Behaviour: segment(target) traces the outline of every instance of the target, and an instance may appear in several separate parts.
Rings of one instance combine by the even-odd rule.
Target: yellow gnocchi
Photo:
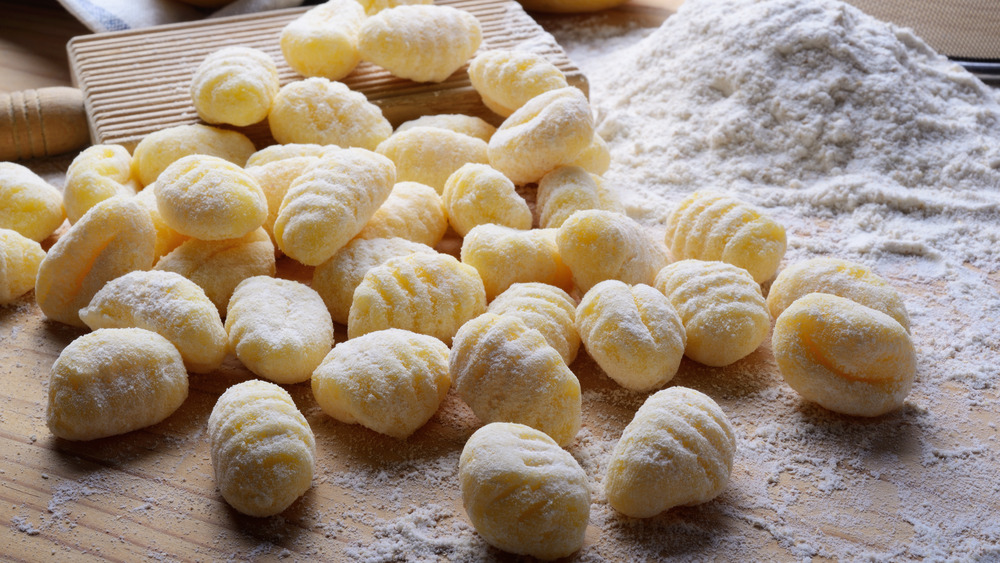
[[[162,335],[177,348],[188,370],[197,373],[209,373],[220,367],[226,355],[227,347],[226,333],[217,310],[198,285],[177,273],[164,271],[135,271],[107,282],[94,296],[88,305],[80,310],[79,317],[90,329],[127,328],[142,328]]]
[[[241,167],[218,157],[202,155],[191,155],[182,158],[169,165],[161,174],[155,184],[155,196],[159,213],[167,224],[179,233],[196,239],[208,241],[240,238],[261,227],[267,217],[267,200],[257,181]]]
[[[523,424],[544,432],[560,445],[567,445],[573,441],[581,425],[581,393],[579,381],[566,364],[557,350],[551,347],[539,331],[530,328],[517,316],[485,313],[464,324],[455,336],[449,359],[450,373],[459,395],[482,422],[513,422]]]
[[[375,212],[356,238],[370,239],[377,238],[402,238],[433,247],[441,241],[448,229],[448,215],[441,197],[434,188],[415,182],[400,182],[394,185],[387,199]]]
[[[471,436],[463,448],[459,463],[459,479],[463,505],[476,531],[491,545],[507,552],[549,560],[570,556],[582,547],[589,518],[591,497],[586,474],[577,461],[544,433],[522,424],[495,422],[482,427]]]
[[[602,180],[578,166],[562,166],[544,175],[538,182],[537,201],[536,205],[539,210],[539,225],[543,228],[559,228],[575,211],[598,209],[616,212],[624,211],[617,194],[604,185]]]
[[[52,366],[49,377],[46,424],[54,436],[69,440],[89,440],[122,434],[161,422],[178,409],[188,396],[188,375],[179,352],[167,339],[153,332],[138,328],[100,329],[75,339],[60,354]]]
[[[66,217],[63,204],[63,197],[59,190],[49,184],[29,169],[19,164],[8,162],[0,162],[0,228],[13,230],[30,239],[39,242],[47,238],[61,226]]]
[[[288,384],[306,381],[333,346],[334,334],[333,323],[322,299],[317,292],[308,286],[295,281],[264,276],[254,276],[243,281],[236,287],[228,304],[225,326],[230,348],[241,362],[253,373],[276,383]]]
[[[278,247],[288,256],[306,265],[315,266],[325,262],[360,232],[389,195],[396,181],[395,167],[388,158],[364,149],[347,149],[325,156],[293,181],[283,199],[274,224],[274,237]]]
[[[205,155],[219,157],[238,166],[243,166],[256,149],[251,140],[239,132],[202,124],[191,124],[171,127],[157,131],[146,136],[134,147],[132,160],[133,176],[143,187],[155,183],[161,172],[175,161],[190,155]]]
[[[88,305],[95,294],[109,281],[135,270],[149,270],[153,265],[156,237],[150,213],[132,198],[112,198],[96,204],[54,244],[40,264],[35,284],[35,299],[44,315],[53,320],[82,328],[86,326],[79,316],[80,309]]]
[[[415,253],[407,256],[392,258],[367,272],[354,293],[348,320],[348,337],[353,338],[375,331],[391,328],[399,328],[436,337],[449,345],[459,328],[469,320],[484,312],[486,308],[486,297],[482,281],[476,270],[448,255],[437,253]]]
[[[912,388],[916,373],[916,353],[908,333],[902,325],[890,316],[844,297],[823,293],[811,293],[796,300],[783,311],[776,321],[772,338],[772,349],[780,372],[787,383],[806,399],[838,413],[870,417],[878,416],[899,408]]]
[[[730,478],[736,446],[735,436],[731,423],[718,404],[705,394],[685,387],[671,387],[651,395],[638,410],[623,432],[609,459],[604,481],[608,502],[616,510],[630,517],[648,518],[676,506],[691,506],[708,502],[724,490]]]
[[[342,149],[335,145],[329,145],[289,143],[271,145],[253,153],[246,161],[245,168],[258,167],[264,167],[281,161],[302,158],[318,158]]]
[[[688,259],[674,263],[664,268],[656,277],[654,286],[667,297],[683,321],[687,337],[685,354],[692,359],[708,366],[719,367],[728,365],[752,353],[767,337],[771,319],[759,286],[746,270],[723,262]]]
[[[427,115],[402,123],[396,128],[395,132],[399,133],[415,127],[432,127],[444,129],[463,134],[488,142],[491,137],[496,130],[495,126],[479,117],[461,114],[439,114],[435,115]]]
[[[206,295],[216,307],[220,315],[225,315],[230,298],[237,285],[247,278],[260,275],[272,276],[277,272],[274,247],[263,227],[243,237],[216,241],[188,240],[156,262],[154,269],[175,272],[193,281],[204,290]]]
[[[375,151],[392,159],[396,166],[399,181],[414,181],[434,187],[437,192],[441,194],[448,179],[453,173],[467,163],[487,163],[487,142],[480,139],[449,130],[433,127],[414,127],[395,134],[379,145]]]
[[[268,54],[258,49],[240,46],[229,46],[212,52],[203,60],[193,75],[190,88],[193,103],[200,118],[209,124],[226,124],[238,126],[248,126],[265,120],[279,89],[279,79],[276,65]]]
[[[667,218],[665,241],[675,260],[690,259],[725,262],[746,269],[758,284],[771,278],[777,270],[786,249],[786,234],[783,227],[758,209],[738,199],[709,191],[697,191],[686,197]]]
[[[530,229],[532,225],[532,213],[527,203],[516,191],[514,184],[504,175],[488,165],[470,163],[464,165],[449,176],[444,186],[442,196],[450,224],[460,236],[464,236],[475,226],[483,224],[494,224],[522,230]]]
[[[362,59],[381,66],[395,76],[421,82],[442,82],[467,62],[477,50],[482,40],[482,28],[477,18],[469,12],[448,6],[430,5],[403,5],[381,11],[367,19],[361,27],[359,46]]]
[[[305,77],[324,77],[331,80],[339,80],[352,72],[361,59],[359,48],[359,32],[367,16],[361,4],[353,0],[329,0],[303,13],[283,28],[279,38],[280,47],[284,58],[291,68]]]
[[[846,298],[868,307],[889,315],[908,331],[910,330],[910,321],[905,305],[901,297],[890,284],[864,265],[834,258],[820,257],[796,263],[786,268],[780,272],[770,287],[767,298],[767,304],[772,317],[777,318],[790,305],[799,298],[814,292],[831,294]]]
[[[392,126],[382,114],[381,109],[368,101],[364,94],[350,90],[345,84],[320,77],[313,77],[287,83],[279,92],[274,101],[268,120],[271,133],[277,142],[283,144],[297,143],[302,144],[335,145],[346,148],[355,147],[373,150],[392,134]]]
[[[606,280],[596,285],[585,294],[576,311],[577,328],[587,351],[610,378],[627,389],[643,392],[660,388],[671,380],[679,368],[687,340],[684,326],[679,316],[665,296],[654,288],[644,284],[631,286],[616,280]]]
[[[522,185],[538,181],[543,175],[560,166],[571,163],[591,144],[594,134],[594,122],[590,105],[584,93],[575,87],[567,87],[546,92],[531,99],[506,119],[490,139],[488,147],[489,164],[509,177],[515,184]]]
[[[556,238],[559,253],[571,272],[575,285],[585,292],[601,281],[615,279],[630,284],[652,284],[657,274],[668,262],[666,249],[657,241],[636,221],[622,214],[603,210],[585,210],[575,212],[558,228]]]
[[[251,516],[264,517],[281,513],[310,488],[315,464],[315,438],[308,423],[296,406],[288,392],[273,383],[257,380],[250,380],[230,387],[218,399],[208,419],[209,450],[216,482],[222,496],[235,510]]]
[[[517,282],[539,282],[554,286],[568,292],[573,288],[572,272],[562,260],[556,240],[557,229],[542,229],[522,230],[490,224],[483,224],[475,227],[469,231],[463,240],[460,254],[462,262],[474,267],[482,278],[488,300],[492,300]]]
[[[72,162],[66,172],[66,181],[63,193],[63,203],[67,218],[71,224],[76,222],[83,214],[97,203],[111,197],[120,196],[132,196],[136,194],[137,183],[132,176],[131,154],[121,145],[94,145],[81,152]]]
[[[592,174],[597,175],[603,175],[610,167],[611,160],[610,149],[606,141],[599,134],[595,132],[592,142],[568,164],[572,166],[578,166],[583,168]]]
[[[415,253],[436,254],[435,250],[429,246],[397,237],[382,239],[354,239],[328,260],[315,268],[312,280],[312,286],[322,297],[335,322],[347,325],[355,290],[361,283],[368,271],[392,258],[405,256]]]
[[[0,305],[7,305],[33,289],[40,263],[45,256],[45,252],[39,243],[13,230],[0,228]]]
[[[358,0],[360,4],[364,7],[366,14],[370,16],[376,14],[381,11],[403,5],[426,4],[433,4],[433,0]]]
[[[157,260],[179,246],[191,237],[179,233],[167,224],[160,213],[156,202],[155,183],[136,194],[133,199],[149,212],[155,232],[154,259]]]
[[[580,343],[580,337],[576,325],[576,303],[567,293],[558,287],[536,282],[513,284],[489,304],[487,312],[499,315],[512,315],[521,319],[528,327],[539,331],[550,345],[559,352],[566,364],[570,365],[577,356]]]
[[[565,75],[542,55],[526,51],[496,49],[482,52],[470,62],[468,73],[471,84],[480,95],[485,106],[502,117],[507,117],[534,97],[548,91],[568,87]]]
[[[448,347],[436,338],[399,329],[387,329],[370,333],[338,344],[325,358],[312,375],[312,390],[317,403],[328,415],[342,422],[359,424],[374,431],[404,440],[422,426],[435,414],[449,389],[451,381],[448,370]]]

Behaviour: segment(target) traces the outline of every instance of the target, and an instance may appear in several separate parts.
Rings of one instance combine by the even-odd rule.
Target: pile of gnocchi
[[[779,268],[787,245],[783,227],[760,210],[723,192],[696,191],[676,206],[663,240],[626,215],[615,187],[601,178],[611,162],[607,144],[596,134],[589,99],[541,56],[527,52],[482,50],[479,22],[465,11],[419,2],[329,0],[285,27],[279,40],[286,62],[304,77],[279,88],[275,62],[258,50],[232,46],[210,54],[194,74],[190,93],[203,123],[165,129],[145,137],[131,154],[121,146],[93,145],[72,161],[63,194],[17,163],[0,163],[0,302],[9,303],[32,290],[41,313],[53,321],[93,330],[67,346],[50,370],[47,421],[53,436],[88,441],[160,423],[186,400],[189,373],[212,373],[232,354],[258,378],[235,385],[220,396],[208,423],[212,462],[221,496],[236,510],[254,516],[278,515],[311,486],[315,455],[314,434],[282,385],[310,382],[316,402],[332,418],[404,440],[433,416],[452,387],[483,424],[461,451],[460,490],[470,520],[485,540],[503,550],[552,560],[580,549],[591,510],[587,476],[566,449],[581,428],[581,385],[570,367],[582,346],[609,378],[626,389],[651,394],[621,435],[603,478],[609,504],[625,515],[643,519],[677,506],[708,502],[726,488],[737,444],[729,420],[716,402],[699,391],[668,385],[685,357],[708,366],[727,366],[754,352],[772,333],[771,345],[783,379],[806,399],[849,416],[878,416],[901,406],[913,382],[916,361],[905,306],[891,286],[864,266],[826,257]],[[433,115],[392,127],[374,104],[339,81],[364,60],[413,81],[443,81],[467,64],[471,83],[502,125],[463,115]],[[259,150],[243,134],[214,125],[248,125],[266,119],[277,144]],[[276,278],[276,260],[282,255],[312,269],[311,284]],[[463,239],[457,256],[436,250],[449,231]],[[71,226],[45,253],[41,245],[67,218]],[[348,340],[334,345],[334,323],[346,325]],[[760,284],[773,279],[766,300]],[[534,192],[534,210],[521,193]]]

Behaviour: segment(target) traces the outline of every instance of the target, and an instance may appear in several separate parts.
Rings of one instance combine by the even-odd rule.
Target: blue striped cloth
[[[95,32],[118,31],[142,28],[157,25],[190,21],[219,16],[242,14],[301,5],[304,0],[235,0],[226,6],[215,11],[200,9],[177,0],[58,0],[62,5],[88,28]]]

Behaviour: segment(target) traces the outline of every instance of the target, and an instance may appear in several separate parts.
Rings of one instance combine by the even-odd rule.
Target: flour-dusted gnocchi
[[[306,265],[315,266],[325,262],[360,232],[391,192],[396,180],[395,166],[388,158],[367,150],[355,148],[335,152],[325,156],[292,182],[281,204],[274,225],[274,237],[279,248],[288,256]]]
[[[132,177],[132,155],[121,145],[94,145],[84,150],[75,157],[66,172],[66,181],[63,193],[63,203],[67,218],[71,224],[76,222],[83,214],[97,203],[111,197],[135,195],[138,184]]]
[[[557,350],[551,347],[539,331],[530,328],[517,316],[486,313],[464,324],[455,336],[449,359],[451,377],[461,398],[483,422],[513,422],[523,424],[544,432],[560,445],[567,445],[573,441],[581,425],[581,395],[580,384]]]
[[[261,517],[276,515],[283,511],[310,488],[315,464],[315,438],[308,423],[296,406],[288,392],[273,383],[257,380],[250,380],[230,387],[218,399],[208,420],[209,448],[215,479],[223,498],[236,510],[247,515]]]
[[[577,461],[546,434],[523,424],[495,422],[478,429],[464,445],[459,462],[459,479],[463,504],[475,529],[490,545],[511,553],[550,560],[569,556],[582,547],[589,518],[591,497],[586,474]]]
[[[487,311],[497,315],[512,315],[520,318],[528,327],[539,331],[550,345],[558,351],[567,365],[571,364],[576,357],[580,343],[580,337],[576,325],[576,303],[564,290],[551,285],[535,282],[513,284],[489,304]]]
[[[584,296],[576,311],[577,328],[587,351],[609,377],[627,389],[644,392],[660,388],[671,380],[677,372],[684,353],[687,338],[683,322],[667,298],[653,287],[643,284],[632,286],[616,280],[606,280],[592,287]]]
[[[529,100],[545,92],[568,87],[565,75],[542,55],[526,51],[498,49],[481,52],[471,61],[468,70],[469,78],[472,85],[480,95],[485,106],[502,117],[507,117],[522,106]]]
[[[553,229],[520,230],[491,224],[475,226],[463,239],[460,256],[463,262],[475,268],[482,278],[488,300],[492,300],[515,283],[526,282],[539,282],[554,286],[568,292],[573,288],[572,274],[561,258],[556,240],[557,230]]]
[[[597,175],[603,175],[610,167],[611,160],[610,149],[606,141],[596,131],[590,145],[575,157],[568,165],[578,166],[583,168],[592,174]]]
[[[40,264],[35,284],[35,299],[44,315],[53,320],[82,328],[86,326],[79,316],[79,312],[107,282],[135,270],[148,270],[153,266],[156,236],[150,215],[147,210],[133,199],[116,197],[98,203],[57,240]]]
[[[264,167],[282,161],[300,158],[318,158],[342,149],[335,145],[324,145],[305,143],[288,143],[271,145],[253,153],[246,161],[245,168],[249,169],[253,167]]]
[[[240,132],[220,128],[202,124],[191,124],[171,127],[157,131],[146,136],[139,142],[133,151],[133,178],[137,179],[142,186],[153,184],[161,173],[173,162],[189,155],[201,155],[216,156],[239,166],[243,166],[256,149],[252,141]]]
[[[305,77],[322,77],[332,80],[339,80],[352,72],[361,59],[359,48],[359,32],[367,16],[361,4],[353,0],[329,0],[307,11],[282,29],[279,39],[280,47],[285,60],[292,69]]]
[[[576,211],[599,209],[615,212],[623,212],[623,208],[616,194],[606,187],[601,179],[578,166],[562,166],[544,175],[538,182],[537,205],[539,212],[539,225],[543,228],[558,228]]]
[[[888,315],[844,297],[823,293],[811,293],[796,300],[783,311],[776,321],[772,338],[772,349],[780,372],[787,383],[806,399],[838,413],[870,417],[882,415],[900,407],[911,389],[916,375],[916,353],[908,332],[900,323]]]
[[[367,19],[361,27],[359,47],[362,59],[381,66],[395,76],[421,82],[442,82],[467,62],[477,50],[482,40],[482,28],[477,18],[469,12],[448,6],[428,5],[404,5],[380,11]]]
[[[279,80],[277,68],[272,58],[265,52],[250,47],[228,46],[210,53],[202,62],[196,70],[190,86],[192,100],[200,118],[207,123],[247,126],[263,121],[267,117],[279,88]]]
[[[152,331],[166,338],[177,348],[188,370],[197,373],[212,372],[221,366],[227,351],[226,332],[216,308],[198,285],[177,273],[153,270],[131,272],[108,282],[94,296],[88,305],[79,311],[80,318],[90,329],[125,328],[140,328]]]
[[[433,4],[433,0],[358,0],[360,4],[364,7],[366,14],[370,16],[378,13],[384,10],[404,5]]]
[[[594,134],[594,122],[590,105],[584,93],[575,87],[567,87],[546,92],[531,99],[506,119],[490,139],[488,149],[489,164],[506,175],[516,184],[521,185],[538,181],[544,175],[557,167],[571,163],[591,144]]]
[[[64,348],[52,366],[49,377],[46,422],[53,435],[68,440],[91,440],[125,433],[155,424],[165,419],[179,408],[188,395],[188,375],[179,352],[167,339],[153,332],[137,328],[102,329],[79,337]]]
[[[623,214],[602,210],[584,210],[575,212],[558,228],[556,238],[559,254],[571,271],[575,285],[585,292],[601,281],[615,279],[630,284],[652,284],[657,274],[668,262],[666,248],[653,238],[641,224]]]
[[[149,213],[154,227],[155,237],[154,254],[156,260],[167,254],[191,238],[179,233],[167,224],[160,213],[156,202],[155,183],[137,193],[134,197],[134,201],[144,207]]]
[[[458,329],[469,320],[484,312],[486,308],[486,296],[482,281],[476,270],[448,255],[437,253],[414,253],[407,256],[392,258],[368,271],[354,293],[348,320],[348,337],[353,338],[375,331],[391,328],[399,328],[436,337],[449,345]]]
[[[730,478],[736,446],[734,431],[727,417],[718,404],[705,394],[685,387],[671,387],[651,395],[638,410],[613,450],[607,466],[604,483],[609,504],[618,511],[628,516],[639,518],[651,517],[676,506],[691,506],[710,501],[724,490]]]
[[[225,326],[230,348],[241,362],[253,373],[276,383],[288,384],[306,381],[333,346],[334,336],[333,322],[320,295],[307,285],[295,281],[264,276],[255,276],[242,281],[235,289],[228,305]]]
[[[357,238],[371,239],[378,238],[402,238],[433,247],[441,241],[448,228],[448,215],[441,197],[434,188],[415,182],[398,182],[392,189],[387,199],[376,211],[358,234]]]
[[[190,155],[173,162],[160,175],[155,184],[155,192],[157,207],[164,221],[178,233],[201,240],[220,240],[240,238],[261,227],[267,217],[267,200],[257,181],[239,166],[218,157],[202,155]]]
[[[890,284],[866,266],[837,258],[821,257],[794,263],[780,272],[770,287],[767,299],[767,304],[772,316],[776,319],[789,306],[799,298],[814,292],[831,294],[846,298],[886,314],[893,318],[908,331],[910,330],[909,316],[902,298]]]
[[[445,184],[442,196],[450,224],[460,236],[464,236],[475,226],[485,224],[494,224],[522,230],[530,229],[532,225],[532,213],[526,201],[517,193],[514,185],[505,175],[485,164],[468,163],[452,173]]]
[[[277,272],[274,247],[263,227],[243,237],[218,241],[203,241],[191,238],[160,259],[154,269],[175,272],[193,281],[204,290],[206,295],[216,307],[220,315],[225,315],[230,298],[237,285],[247,278],[260,275],[272,276]]]
[[[0,228],[13,230],[32,240],[40,242],[56,231],[62,224],[66,217],[63,204],[63,197],[59,190],[49,184],[25,166],[10,162],[0,162]]]
[[[318,405],[330,416],[344,423],[357,423],[377,432],[403,440],[422,426],[436,413],[451,384],[448,368],[448,347],[437,338],[399,329],[387,329],[370,333],[338,344],[325,358],[312,375],[312,389]]]
[[[413,127],[395,134],[378,146],[377,152],[389,157],[397,166],[398,181],[413,181],[425,184],[435,188],[440,195],[448,179],[453,173],[467,163],[484,163],[488,162],[487,143],[481,139],[453,131],[434,127]]]
[[[354,239],[328,260],[315,268],[312,280],[312,286],[321,296],[336,323],[347,325],[355,289],[360,285],[368,271],[392,258],[405,256],[415,253],[436,254],[435,250],[429,246],[398,237],[382,239]]]
[[[767,337],[771,319],[759,286],[746,270],[723,262],[688,259],[664,267],[656,277],[654,285],[667,297],[683,321],[687,338],[685,354],[692,359],[709,366],[718,367],[728,365],[752,353]]]
[[[45,256],[45,252],[39,243],[13,230],[0,228],[0,305],[7,305],[33,289],[40,263]]]
[[[761,283],[771,278],[777,270],[786,248],[786,234],[782,226],[758,209],[736,198],[709,191],[697,191],[686,197],[667,218],[665,241],[675,260],[690,259],[725,262],[746,269],[757,283]]]
[[[438,114],[424,116],[402,123],[397,127],[395,132],[399,133],[415,127],[432,127],[449,130],[457,133],[461,133],[488,142],[496,130],[496,127],[479,117],[461,114]]]
[[[319,77],[314,77],[288,83],[279,92],[273,103],[268,119],[270,130],[275,140],[282,144],[296,143],[303,144],[335,145],[346,148],[355,147],[373,150],[392,134],[392,126],[382,114],[381,109],[368,101],[364,94],[353,91],[344,84]]]

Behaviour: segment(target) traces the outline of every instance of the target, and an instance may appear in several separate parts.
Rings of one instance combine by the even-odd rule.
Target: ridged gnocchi
[[[492,300],[517,282],[539,282],[554,286],[568,292],[573,288],[572,272],[562,260],[556,240],[557,233],[556,229],[540,229],[522,230],[489,224],[475,226],[463,239],[460,255],[462,262],[476,268],[483,281],[488,301]]]
[[[483,164],[488,161],[486,141],[449,130],[433,127],[414,127],[394,134],[376,148],[377,152],[388,157],[395,163],[399,181],[412,181],[429,185],[441,194],[448,179],[453,173],[467,163],[478,163]]]
[[[603,175],[610,167],[611,160],[610,149],[606,141],[599,134],[595,132],[592,142],[567,165],[578,166],[583,168],[592,174],[597,175]]]
[[[156,261],[191,238],[179,233],[167,224],[160,213],[156,202],[155,183],[137,193],[134,197],[134,201],[138,203],[148,211],[154,228],[155,236],[154,254]]]
[[[521,319],[528,327],[539,331],[550,345],[559,352],[567,366],[573,362],[577,355],[580,343],[580,337],[576,325],[576,303],[564,290],[551,285],[535,282],[513,284],[490,303],[486,311],[498,315],[512,315]]]
[[[548,91],[568,87],[565,75],[542,55],[526,51],[496,49],[482,52],[470,62],[468,73],[471,84],[480,95],[485,106],[502,117],[507,117],[534,97]]]
[[[164,420],[179,408],[188,395],[188,375],[179,352],[167,339],[155,333],[139,328],[101,329],[81,336],[64,348],[54,363],[49,375],[46,423],[53,435],[68,440],[89,440],[121,434],[149,426]]]
[[[315,266],[325,262],[360,232],[389,195],[396,181],[395,166],[388,158],[364,149],[355,148],[335,152],[322,158],[292,182],[280,206],[274,225],[274,237],[278,247],[288,256],[306,265]]]
[[[315,464],[315,439],[307,421],[299,411],[288,392],[273,383],[257,380],[251,380],[231,386],[218,399],[208,419],[209,450],[216,482],[223,498],[237,511],[251,516],[264,517],[281,513],[310,488]]]
[[[108,282],[94,296],[90,303],[79,311],[80,319],[91,329],[126,328],[141,328],[161,335],[178,348],[187,370],[197,373],[209,373],[220,367],[226,355],[227,347],[226,332],[216,308],[198,285],[176,273],[156,270],[131,272]]]
[[[202,124],[192,124],[171,127],[151,133],[143,138],[134,149],[132,159],[133,175],[143,187],[155,183],[162,171],[175,161],[190,155],[205,155],[219,157],[238,166],[243,166],[256,149],[252,141],[240,132],[220,128]]]
[[[448,6],[430,5],[404,5],[380,11],[367,19],[361,27],[359,46],[362,59],[381,66],[395,76],[421,82],[442,82],[467,62],[477,50],[482,40],[482,28],[477,18],[469,12]]]
[[[572,273],[575,285],[585,292],[601,281],[615,279],[631,285],[640,284],[652,285],[657,274],[668,262],[666,249],[648,233],[642,225],[623,214],[602,210],[585,210],[575,212],[558,228],[556,238],[559,254]]]
[[[604,181],[578,166],[562,166],[544,175],[538,182],[537,201],[536,205],[539,210],[539,225],[543,228],[558,228],[576,211],[599,209],[614,212],[623,213],[624,209],[617,194],[604,185]]]
[[[790,305],[799,298],[814,292],[831,294],[846,298],[886,314],[894,319],[909,332],[911,326],[904,301],[891,285],[864,265],[836,258],[821,257],[795,263],[780,272],[770,287],[767,298],[767,305],[772,316],[776,319]]]
[[[470,136],[488,142],[491,137],[496,130],[495,126],[479,117],[461,114],[439,114],[435,115],[427,115],[402,123],[396,128],[395,132],[399,133],[415,127],[433,127],[452,131]]]
[[[494,224],[521,230],[531,229],[532,223],[532,213],[527,203],[516,191],[514,184],[504,175],[488,165],[470,163],[464,165],[449,176],[444,186],[442,197],[450,224],[460,236],[464,236],[475,226],[485,224]]]
[[[916,373],[916,353],[908,333],[902,325],[890,316],[844,297],[822,293],[811,293],[796,300],[783,311],[776,321],[772,338],[772,349],[780,372],[787,383],[806,399],[838,413],[870,417],[878,416],[899,408],[912,388]]]
[[[344,84],[318,76],[291,82],[282,87],[274,101],[268,119],[270,130],[275,140],[282,144],[296,143],[301,144],[335,145],[346,148],[355,147],[373,150],[392,134],[392,126],[382,114],[381,109],[368,101],[364,94],[353,91]]]
[[[690,259],[726,262],[747,270],[758,284],[774,277],[786,249],[786,233],[782,226],[758,209],[736,198],[709,191],[697,191],[685,198],[667,218],[665,243],[675,260]]]
[[[45,252],[39,243],[13,230],[0,228],[0,305],[7,305],[33,289],[40,263],[45,256]]]
[[[759,286],[746,270],[723,262],[688,259],[674,263],[664,268],[656,277],[654,285],[667,297],[683,321],[687,337],[685,353],[689,358],[709,366],[718,367],[728,365],[752,353],[767,337],[771,319]]]
[[[319,294],[307,285],[295,281],[264,276],[256,276],[244,280],[236,287],[228,304],[225,325],[229,346],[236,356],[252,373],[277,383],[288,384],[306,381],[333,346],[334,336],[333,322]]]
[[[498,422],[513,422],[527,425],[545,433],[562,446],[572,442],[581,426],[581,390],[576,375],[568,368],[558,351],[551,347],[539,331],[530,328],[517,316],[486,313],[464,324],[455,336],[449,359],[450,374],[460,397],[483,423]]]
[[[62,193],[26,167],[12,162],[0,162],[0,227],[16,231],[29,239],[40,242],[56,231],[62,224],[66,217],[64,209]]]
[[[725,489],[731,474],[736,446],[732,425],[718,404],[705,394],[685,387],[671,387],[651,395],[638,410],[633,419],[626,427],[608,462],[604,483],[609,505],[629,517],[648,518],[676,506],[691,506],[706,502],[716,497]]]
[[[433,4],[433,0],[358,0],[360,4],[364,7],[366,14],[370,16],[376,14],[381,11],[403,5],[426,4]]]
[[[306,77],[322,77],[332,80],[339,80],[352,72],[361,59],[359,48],[359,34],[366,17],[365,11],[361,4],[353,0],[329,0],[310,9],[284,27],[279,36],[280,47],[285,60],[292,69]]]
[[[591,497],[586,474],[577,461],[544,433],[521,424],[497,422],[482,427],[471,436],[463,448],[459,463],[459,479],[463,504],[476,531],[491,545],[507,552],[550,560],[571,555],[582,547],[589,518]]]
[[[684,326],[679,316],[665,296],[654,288],[645,284],[629,285],[616,280],[606,280],[592,287],[584,296],[576,311],[577,328],[587,351],[610,378],[627,389],[643,392],[660,388],[671,380],[677,372],[684,353],[687,338]]]
[[[266,119],[279,89],[279,79],[276,65],[268,54],[258,49],[240,46],[229,46],[217,50],[206,56],[193,75],[190,88],[193,103],[200,118],[209,124],[227,124],[237,126],[248,126]]]
[[[434,188],[415,182],[400,182],[394,185],[387,199],[375,212],[356,237],[366,239],[399,237],[433,247],[441,241],[448,229],[448,215],[441,197]]]
[[[75,157],[66,172],[66,181],[63,192],[63,203],[67,218],[71,224],[76,222],[83,214],[97,203],[115,196],[132,196],[136,194],[137,183],[132,176],[132,155],[121,145],[94,145],[84,150]]]
[[[348,320],[348,337],[353,338],[375,331],[391,328],[399,328],[436,337],[449,345],[458,329],[469,320],[484,312],[486,308],[486,297],[481,278],[475,269],[458,261],[453,256],[437,253],[415,253],[407,256],[392,258],[368,271],[354,293]]]
[[[403,440],[422,426],[436,413],[451,384],[448,368],[448,347],[437,338],[399,329],[387,329],[370,333],[338,344],[325,358],[312,375],[312,390],[317,403],[328,415],[342,422],[359,424],[377,432]]]

